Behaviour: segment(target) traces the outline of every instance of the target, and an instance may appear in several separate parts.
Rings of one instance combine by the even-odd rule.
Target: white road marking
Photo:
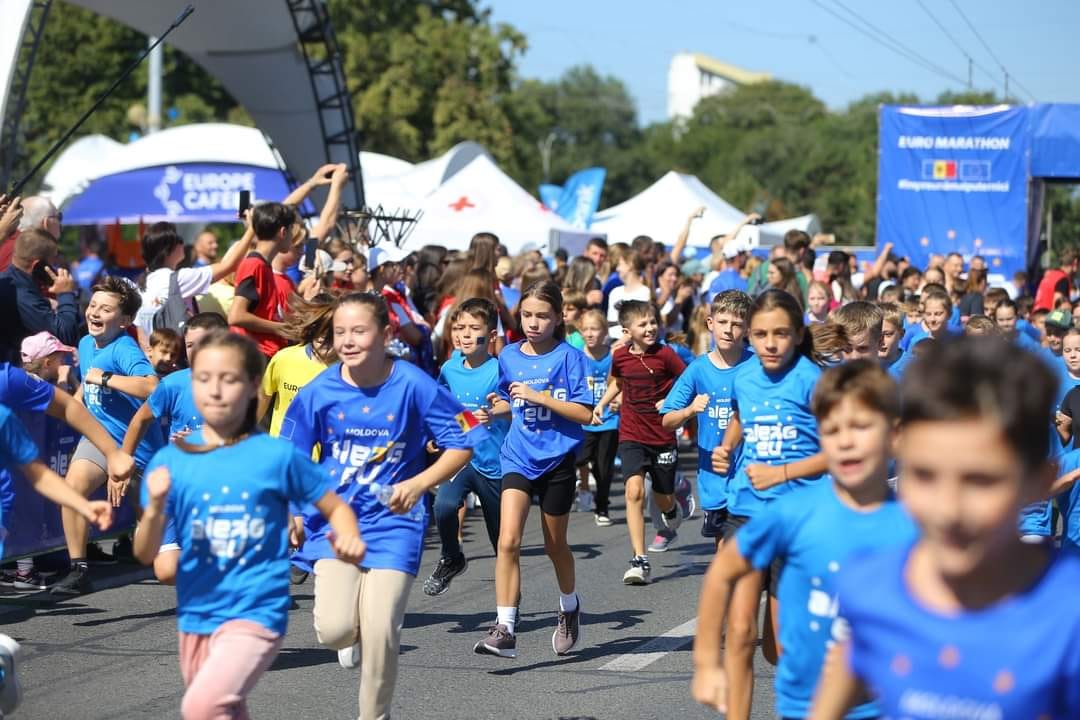
[[[697,619],[696,617],[641,645],[632,652],[623,654],[602,666],[601,670],[616,672],[631,672],[638,671],[661,659],[666,655],[690,643],[696,634]]]

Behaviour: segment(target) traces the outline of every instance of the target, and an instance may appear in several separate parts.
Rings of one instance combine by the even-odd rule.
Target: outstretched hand
[[[89,522],[101,531],[107,531],[112,523],[112,507],[108,501],[95,500],[88,502],[89,510],[84,516]]]

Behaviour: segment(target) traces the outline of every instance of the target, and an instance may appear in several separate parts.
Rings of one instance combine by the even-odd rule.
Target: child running
[[[248,717],[246,700],[262,673],[270,666],[284,639],[290,602],[287,545],[290,502],[314,504],[333,528],[333,550],[343,563],[359,563],[365,551],[352,510],[333,492],[331,479],[302,452],[257,430],[255,418],[259,383],[265,360],[253,341],[237,334],[214,330],[200,341],[192,358],[192,394],[204,424],[198,431],[154,454],[142,490],[144,511],[135,541],[136,558],[148,565],[156,559],[167,519],[174,518],[182,550],[176,585],[180,668],[186,689],[180,710],[184,718]]]
[[[1042,361],[1011,343],[993,338],[968,338],[934,344],[912,362],[904,378],[899,443],[901,501],[918,526],[920,537],[897,548],[851,560],[839,569],[840,618],[851,638],[831,651],[810,716],[816,720],[838,720],[870,690],[882,718],[1047,718],[1051,720],[1080,717],[1080,615],[1073,607],[1072,594],[1080,583],[1080,560],[1070,553],[1021,542],[1015,529],[1020,508],[1047,495],[1055,478],[1047,419],[1053,403],[1054,376]]]
[[[899,382],[906,367],[912,356],[910,352],[904,352],[901,347],[902,340],[905,334],[904,325],[904,310],[899,304],[887,302],[878,303],[883,315],[881,338],[881,342],[878,353],[879,360],[895,381]]]
[[[819,424],[821,446],[827,460],[832,482],[819,482],[799,492],[781,496],[744,526],[715,558],[706,575],[699,600],[697,636],[694,651],[695,674],[692,685],[694,699],[724,713],[728,689],[720,654],[722,620],[735,581],[756,570],[764,571],[778,558],[785,563],[779,586],[781,655],[776,675],[777,714],[783,718],[805,718],[809,712],[815,686],[829,646],[844,637],[842,623],[836,620],[836,573],[853,554],[912,541],[916,528],[894,499],[887,483],[889,459],[900,404],[896,384],[874,361],[857,360],[824,372],[814,394],[813,410]],[[864,703],[848,714],[848,718],[872,718],[880,715],[872,704]]]
[[[859,359],[877,360],[882,339],[884,313],[877,305],[866,301],[852,301],[842,306],[833,312],[829,321],[843,327],[848,344],[842,355],[844,362]]]
[[[450,391],[461,405],[487,427],[489,438],[475,446],[471,462],[449,481],[439,486],[434,505],[435,518],[441,543],[440,560],[422,588],[426,595],[435,596],[445,593],[452,579],[468,570],[468,563],[459,540],[460,521],[458,513],[468,492],[473,492],[479,498],[489,540],[497,553],[501,480],[500,452],[509,424],[505,418],[494,418],[487,398],[499,388],[499,362],[487,352],[498,332],[498,309],[492,301],[484,298],[470,298],[456,307],[448,318],[458,349],[443,365],[438,381]]]
[[[810,409],[811,395],[822,370],[810,360],[814,349],[812,337],[803,323],[803,314],[796,300],[784,291],[768,290],[757,298],[747,318],[750,341],[758,361],[743,363],[734,376],[733,410],[722,445],[713,452],[713,471],[727,473],[737,450],[739,454],[729,485],[728,514],[724,530],[724,542],[730,540],[741,527],[767,508],[770,502],[819,478],[826,468],[819,446],[816,421]],[[775,562],[768,572],[756,571],[737,580],[727,615],[724,666],[729,681],[728,716],[734,720],[746,720],[750,713],[753,684],[752,659],[757,636],[757,619],[762,588],[768,587],[770,598],[763,649],[770,658],[777,619],[775,596],[781,567]]]
[[[174,372],[182,358],[181,349],[181,338],[176,332],[168,328],[159,328],[151,333],[148,340],[148,348],[147,357],[160,379]]]
[[[512,413],[511,427],[503,444],[501,464],[503,474],[499,544],[496,560],[496,622],[474,647],[474,652],[510,658],[517,657],[515,632],[520,591],[520,557],[522,536],[534,495],[538,496],[546,551],[553,565],[560,593],[558,625],[552,637],[552,649],[558,656],[571,652],[581,640],[581,602],[577,593],[574,559],[567,541],[567,527],[574,498],[576,453],[584,434],[581,426],[592,418],[592,394],[588,388],[585,355],[564,342],[562,299],[558,285],[551,281],[538,281],[523,291],[518,307],[518,323],[526,339],[507,347],[499,354],[500,386],[498,394],[491,397],[494,415]]]
[[[141,300],[138,290],[127,281],[118,277],[108,277],[94,288],[86,313],[88,333],[78,344],[79,366],[82,384],[76,396],[105,428],[116,443],[121,443],[134,415],[160,382],[154,369],[134,339],[126,332],[140,306]],[[90,591],[91,585],[86,556],[88,525],[78,514],[66,509],[62,516],[66,542],[71,564],[70,572],[50,589],[54,595],[76,596]],[[108,465],[102,452],[84,438],[76,448],[65,482],[87,497],[106,481]],[[134,454],[136,470],[133,477],[135,481],[156,450],[165,443],[160,427],[155,424],[150,426]],[[127,493],[129,481],[108,478],[107,496],[117,507]]]
[[[615,402],[609,402],[602,412],[597,424],[590,423],[583,426],[584,440],[578,451],[577,462],[579,477],[579,485],[577,493],[579,508],[593,507],[596,526],[607,527],[613,525],[609,515],[610,503],[610,492],[617,450],[619,414]],[[587,382],[591,391],[594,405],[598,405],[606,392],[611,369],[611,352],[606,318],[599,309],[588,309],[581,315],[580,331],[585,344],[584,351],[587,362]],[[596,483],[595,495],[590,491],[588,480],[590,469]]]
[[[661,521],[668,530],[676,531],[683,519],[683,511],[675,499],[675,475],[677,460],[677,447],[674,431],[663,427],[659,413],[660,405],[686,366],[672,348],[658,342],[658,322],[656,310],[651,303],[635,300],[625,300],[619,310],[619,321],[629,341],[612,352],[611,382],[593,413],[594,422],[599,423],[607,405],[619,391],[623,396],[619,424],[619,454],[624,478],[627,520],[630,544],[633,553],[629,569],[624,573],[623,582],[628,585],[647,585],[651,579],[651,567],[646,554],[644,513],[645,495],[644,475],[648,472],[652,480],[653,500],[661,512]]]
[[[387,345],[394,338],[387,303],[377,294],[351,292],[327,307],[326,333],[320,341],[341,359],[301,389],[287,411],[279,435],[307,455],[318,447],[321,464],[337,484],[336,493],[355,510],[368,550],[361,566],[334,558],[332,543],[338,530],[307,508],[304,513],[306,541],[293,556],[293,564],[315,575],[314,626],[319,642],[337,651],[340,665],[350,668],[360,667],[359,716],[366,718],[388,718],[397,676],[400,637],[409,591],[418,571],[426,525],[425,494],[457,473],[471,458],[470,446],[488,437],[481,424],[440,385],[415,365],[387,356]],[[425,448],[426,439],[432,437],[443,453],[428,467]],[[375,482],[390,493],[389,499],[376,497]]]
[[[731,415],[734,374],[737,368],[753,356],[745,343],[746,318],[753,301],[745,292],[729,289],[718,294],[711,304],[707,324],[714,341],[713,349],[693,361],[676,381],[661,409],[663,426],[670,430],[683,426],[693,418],[697,419],[698,466],[697,486],[704,513],[703,536],[714,539],[716,547],[720,546],[727,513],[727,476],[714,472],[711,461],[713,449],[721,444]]]

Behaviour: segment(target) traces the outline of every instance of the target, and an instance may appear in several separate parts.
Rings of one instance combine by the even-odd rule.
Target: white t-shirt
[[[173,271],[168,268],[161,268],[150,273],[146,278],[146,288],[142,293],[142,304],[135,318],[135,325],[142,329],[148,337],[153,330],[153,316],[168,299],[170,276]],[[211,265],[177,270],[177,281],[181,295],[189,304],[194,296],[206,294],[213,281],[213,270]]]
[[[608,302],[608,314],[609,334],[612,339],[618,339],[622,337],[622,328],[619,322],[619,306],[623,301],[634,300],[648,302],[652,300],[652,293],[648,286],[642,285],[629,293],[624,286],[617,287],[610,292]]]

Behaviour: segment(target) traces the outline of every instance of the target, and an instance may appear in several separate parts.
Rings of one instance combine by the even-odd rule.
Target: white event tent
[[[421,199],[419,207],[424,213],[406,243],[406,249],[412,250],[427,244],[437,244],[452,249],[466,249],[473,234],[483,231],[494,233],[513,255],[530,245],[541,250],[552,247],[563,234],[573,236],[579,235],[569,223],[545,207],[498,168],[485,153],[474,158],[426,197]]]

